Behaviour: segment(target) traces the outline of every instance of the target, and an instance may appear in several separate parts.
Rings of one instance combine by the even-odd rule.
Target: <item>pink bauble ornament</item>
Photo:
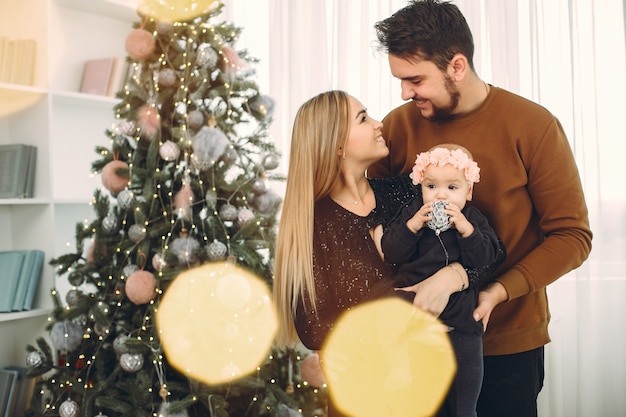
[[[125,189],[129,181],[128,168],[129,170],[128,164],[119,160],[113,160],[106,164],[102,169],[101,178],[103,186],[114,195]]]
[[[126,280],[125,289],[126,295],[130,301],[137,305],[146,304],[154,298],[156,294],[155,290],[157,283],[156,279],[152,273],[144,270],[139,270],[130,275]]]
[[[301,370],[300,368],[302,379],[305,381],[312,387],[319,388],[323,386],[326,382],[322,369],[320,365],[320,359],[318,353],[312,353],[303,360],[301,364]]]
[[[194,195],[189,183],[190,182],[185,182],[182,188],[175,194],[174,198],[173,205],[179,218],[188,221],[190,221],[192,217],[192,211],[191,207],[194,201]]]
[[[125,49],[131,59],[138,61],[145,61],[154,53],[156,45],[156,41],[153,35],[149,32],[143,29],[136,29],[131,31],[127,37],[125,43]]]
[[[222,50],[223,60],[223,70],[231,76],[235,75],[239,73],[241,69],[245,69],[247,66],[246,60],[245,62],[234,49],[228,46],[224,46]]]
[[[155,104],[149,103],[144,105],[139,109],[137,114],[139,127],[141,131],[142,136],[147,139],[152,140],[157,134],[160,130],[161,126],[161,118],[158,109]]]

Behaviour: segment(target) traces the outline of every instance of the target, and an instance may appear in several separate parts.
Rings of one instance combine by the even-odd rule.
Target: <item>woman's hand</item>
[[[441,314],[448,303],[451,294],[458,291],[462,288],[466,288],[467,276],[465,271],[460,264],[455,263],[450,267],[446,267],[442,268],[430,277],[421,282],[408,287],[396,288],[397,291],[415,292],[415,296],[413,302],[414,306],[432,314],[437,317]]]

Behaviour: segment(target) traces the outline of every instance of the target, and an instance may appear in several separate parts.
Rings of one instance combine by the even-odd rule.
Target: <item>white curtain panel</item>
[[[494,85],[508,89],[543,105],[560,119],[568,135],[578,163],[589,207],[594,237],[592,254],[585,264],[548,287],[552,314],[550,329],[552,341],[546,348],[546,380],[539,400],[541,417],[613,417],[626,415],[626,232],[626,110],[623,101],[626,96],[626,56],[624,18],[624,0],[456,0],[473,30],[476,46],[475,64],[480,77]],[[373,24],[406,4],[403,0],[226,0],[228,17],[244,28],[243,46],[260,59],[259,75],[262,86],[276,101],[275,121],[271,129],[285,157],[282,170],[286,171],[291,125],[298,106],[313,95],[331,88],[344,89],[361,100],[373,117],[380,119],[392,108],[401,103],[399,83],[389,75],[386,55],[376,52]]]

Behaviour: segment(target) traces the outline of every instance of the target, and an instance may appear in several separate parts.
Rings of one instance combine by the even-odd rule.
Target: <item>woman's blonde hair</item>
[[[342,91],[328,91],[311,98],[300,107],[295,118],[292,133],[289,165],[286,187],[278,233],[275,261],[275,276],[273,286],[274,299],[278,311],[279,327],[276,342],[280,346],[296,343],[298,338],[294,324],[294,315],[300,299],[309,308],[316,310],[316,298],[313,273],[313,236],[314,202],[329,194],[331,188],[340,175],[341,155],[340,150],[345,146],[350,128],[349,95]]]

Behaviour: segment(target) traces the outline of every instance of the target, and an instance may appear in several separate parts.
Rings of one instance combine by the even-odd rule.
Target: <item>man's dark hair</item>
[[[463,15],[457,6],[447,1],[431,0],[411,0],[409,4],[384,20],[377,22],[374,26],[377,34],[380,50],[392,55],[410,60],[425,60],[432,61],[442,71],[446,69],[453,56],[458,53],[463,54],[467,59],[471,69],[474,70],[473,60],[474,46],[472,33]]]

